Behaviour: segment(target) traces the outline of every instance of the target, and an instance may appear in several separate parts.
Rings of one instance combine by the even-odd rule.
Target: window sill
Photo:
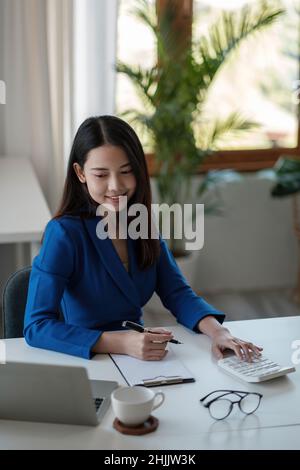
[[[226,151],[218,152],[207,158],[206,162],[195,169],[195,174],[205,173],[210,170],[233,169],[240,172],[247,172],[256,171],[268,168],[272,168],[281,155],[292,155],[300,157],[300,148],[270,148],[272,149],[252,150],[244,150]],[[159,166],[154,154],[146,154],[146,159],[149,173],[152,177],[157,175]]]

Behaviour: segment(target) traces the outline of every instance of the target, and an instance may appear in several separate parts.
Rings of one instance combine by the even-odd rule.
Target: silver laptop
[[[113,390],[118,386],[118,382],[102,380],[89,380],[85,367],[38,364],[20,363],[10,362],[12,363],[0,364],[0,419],[20,420],[71,424],[90,425],[96,426],[100,422],[110,405],[110,396]]]

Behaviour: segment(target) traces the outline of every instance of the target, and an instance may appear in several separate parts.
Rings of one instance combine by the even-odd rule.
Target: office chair
[[[3,295],[2,309],[3,309],[2,315],[3,333],[3,338],[14,338],[23,337],[23,333],[24,317],[26,305],[30,273],[31,273],[31,266],[28,266],[17,271],[9,277],[4,288]],[[63,321],[61,310],[59,310],[59,320]]]
[[[4,338],[12,338],[23,337],[23,332],[24,316],[26,304],[30,273],[32,267],[28,266],[17,271],[9,277],[4,288],[3,295],[2,309],[3,335]]]

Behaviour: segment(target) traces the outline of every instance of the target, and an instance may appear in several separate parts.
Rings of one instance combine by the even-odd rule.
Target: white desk
[[[39,252],[39,243],[46,225],[50,219],[51,215],[35,174],[29,160],[21,158],[4,157],[0,159],[0,243],[22,243],[26,242],[31,244],[31,256],[32,258]]]
[[[300,369],[287,377],[277,379],[264,384],[256,385],[238,382],[218,369],[210,353],[210,340],[205,336],[195,334],[180,326],[172,327],[176,337],[185,343],[176,347],[178,356],[197,378],[195,383],[161,387],[166,395],[165,403],[153,413],[161,420],[158,429],[153,433],[143,436],[125,436],[113,429],[112,424],[114,416],[110,408],[101,424],[97,428],[90,427],[6,421],[0,421],[0,448],[5,449],[38,449],[42,448],[55,449],[196,449],[300,449]],[[300,337],[300,317],[286,317],[282,318],[232,322],[227,323],[233,334],[250,339],[265,346],[265,353],[275,359],[290,363],[291,359],[291,342]],[[12,361],[82,365],[87,368],[90,378],[115,380],[124,385],[124,380],[107,355],[98,355],[90,361],[53,352],[31,348],[25,344],[24,339],[11,339],[5,341],[7,353],[7,360]],[[199,404],[199,398],[209,392],[220,388],[230,388],[238,390],[257,390],[264,394],[261,406],[256,414],[245,418],[239,410],[225,421],[216,422],[209,417],[208,411]],[[261,426],[269,420],[270,403],[276,406],[270,411],[275,413],[276,425],[269,427]],[[280,423],[280,411],[284,419]],[[295,417],[295,413],[299,415],[299,421]],[[289,420],[297,424],[289,425]]]

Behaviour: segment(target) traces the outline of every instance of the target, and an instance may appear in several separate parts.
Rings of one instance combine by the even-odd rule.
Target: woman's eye
[[[98,178],[103,178],[109,176],[106,174],[102,174],[98,175],[94,175]],[[132,172],[131,168],[130,170],[122,171],[121,174],[127,174],[132,173]]]

